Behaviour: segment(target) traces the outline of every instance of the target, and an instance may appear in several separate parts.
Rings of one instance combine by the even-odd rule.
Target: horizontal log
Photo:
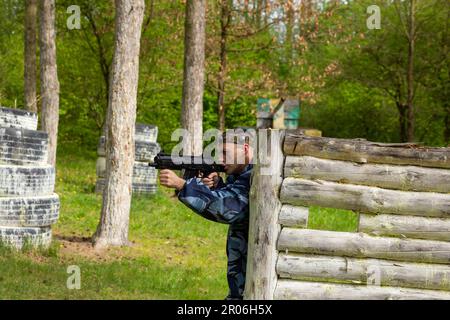
[[[321,137],[323,132],[317,129],[300,127],[301,128],[291,129],[286,129],[286,134],[303,135],[315,137]]]
[[[364,232],[370,235],[381,236],[390,236],[410,238],[446,241],[450,241],[450,219],[408,216],[390,215],[385,214],[381,215],[374,215],[360,214],[359,227],[359,232]]]
[[[297,280],[318,281],[341,283],[392,286],[450,291],[450,266],[446,265],[416,263],[371,259],[361,259],[340,257],[313,255],[280,254],[277,263],[277,272],[281,278],[285,278]]]
[[[283,228],[280,234],[277,247],[281,251],[285,250],[291,252],[338,256],[362,258],[375,258],[391,260],[416,262],[419,263],[423,262],[445,264],[450,264],[450,242],[410,239],[402,239],[390,237],[375,237],[362,233],[355,233],[315,230],[288,228]]]
[[[359,163],[374,163],[393,164],[414,165],[427,167],[450,168],[450,148],[440,148],[422,147],[412,144],[389,144],[372,142],[362,139],[342,139],[318,137],[312,137],[299,134],[287,133],[285,138],[284,147],[284,153],[287,155],[305,155],[329,159],[353,161]]]
[[[391,287],[366,286],[362,285],[350,285],[312,282],[308,282],[288,280],[279,280],[275,292],[274,298],[278,300],[450,300],[450,293],[445,291]]]
[[[311,180],[291,178],[286,178],[283,182],[280,193],[281,200],[284,204],[288,204],[300,206],[317,206],[358,211],[368,213],[388,213],[392,214],[437,217],[450,218],[450,194],[426,192],[418,192],[391,190],[382,188],[339,183],[320,180]]]
[[[392,189],[415,191],[450,193],[450,170],[412,166],[377,164],[363,164],[347,161],[322,159],[308,156],[287,156],[285,164],[284,177],[295,177],[309,179],[315,179],[360,185],[373,186]]]
[[[279,224],[285,226],[301,228],[306,228],[307,226],[309,213],[309,209],[305,207],[300,207],[288,205],[284,205],[281,209],[279,217]]]

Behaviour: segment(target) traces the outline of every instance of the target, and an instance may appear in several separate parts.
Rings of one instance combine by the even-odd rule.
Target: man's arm
[[[250,185],[249,184],[249,179],[242,177],[232,184],[224,186],[219,189],[212,190],[202,183],[200,179],[195,178],[189,179],[180,191],[178,195],[179,200],[196,212],[206,218],[215,221],[227,224],[238,222],[244,220],[249,210],[245,210],[249,202],[248,197]]]

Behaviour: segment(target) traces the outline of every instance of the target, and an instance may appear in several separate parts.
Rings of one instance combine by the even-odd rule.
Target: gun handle
[[[187,180],[191,178],[197,177],[198,176],[198,172],[194,170],[189,170],[185,169],[183,173],[183,179]]]

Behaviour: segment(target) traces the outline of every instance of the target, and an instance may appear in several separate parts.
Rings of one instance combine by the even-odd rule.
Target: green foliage
[[[405,100],[406,62],[408,45],[402,24],[405,20],[408,1],[363,0],[359,1],[319,1],[304,15],[293,17],[283,1],[273,7],[271,16],[259,16],[254,12],[246,12],[241,6],[233,11],[227,37],[227,75],[225,82],[226,127],[254,126],[257,97],[298,96],[302,101],[302,126],[314,127],[323,131],[325,135],[350,138],[359,137],[382,141],[400,141],[399,118],[396,99]],[[65,24],[69,15],[65,9],[74,3],[68,0],[57,1],[57,54],[60,89],[60,106],[59,147],[64,149],[64,144],[76,145],[94,152],[106,114],[109,70],[113,56],[114,22],[114,2],[107,0],[92,1],[82,0],[76,2],[81,8],[81,30],[69,30]],[[180,127],[180,118],[183,68],[184,13],[185,7],[182,1],[147,1],[142,34],[137,113],[137,121],[158,125],[160,142],[165,150],[169,150],[176,142],[170,141],[173,130]],[[449,42],[448,23],[449,9],[444,0],[420,1],[416,18],[418,22],[415,61],[415,87],[416,140],[432,145],[445,145],[450,137],[449,76],[448,46]],[[23,39],[24,1],[4,0],[0,6],[0,105],[23,108]],[[206,75],[204,99],[204,129],[217,127],[217,79],[219,70],[220,26],[220,3],[212,0],[208,2],[206,51]],[[381,9],[381,30],[368,30],[366,24],[368,5],[378,4]],[[280,21],[272,20],[274,11],[278,13]]]
[[[341,137],[362,137],[373,140],[384,141],[401,141],[397,104],[406,104],[407,91],[408,39],[405,31],[408,12],[408,1],[388,3],[384,1],[369,1],[354,1],[346,6],[341,6],[333,13],[334,19],[322,18],[324,26],[317,39],[334,39],[326,45],[319,41],[313,42],[315,57],[312,62],[316,67],[318,60],[327,61],[336,71],[331,71],[322,65],[325,72],[324,85],[316,89],[318,96],[317,113],[319,117],[311,117],[306,120],[318,122],[327,135]],[[448,21],[449,9],[440,1],[419,2],[415,16],[417,25],[414,60],[414,100],[416,127],[416,140],[426,144],[440,146],[445,145],[444,128],[444,112],[448,99],[449,85],[447,79],[449,65],[444,63],[449,52],[445,44],[449,40]],[[365,24],[367,16],[364,14],[367,7],[376,3],[381,9],[382,22],[380,30],[368,30]],[[429,81],[433,81],[440,94],[434,96]],[[325,119],[331,119],[330,111],[338,118],[334,123]],[[444,69],[447,76],[438,76]],[[436,26],[446,27],[439,32]],[[333,34],[337,28],[340,34]],[[332,27],[333,22],[338,25]]]

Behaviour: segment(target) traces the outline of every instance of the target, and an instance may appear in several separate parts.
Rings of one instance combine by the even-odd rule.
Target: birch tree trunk
[[[24,47],[24,103],[26,109],[33,112],[37,112],[36,85],[36,57],[37,35],[37,0],[26,0],[25,28]]]
[[[190,139],[183,139],[183,151],[184,155],[202,155],[203,115],[203,102],[205,62],[205,48],[206,0],[187,0],[186,5],[184,52],[184,71],[183,84],[181,121],[182,127],[190,133]]]
[[[48,154],[48,163],[54,167],[56,164],[56,158],[57,140],[59,116],[59,83],[57,74],[56,51],[55,9],[55,0],[41,0],[40,5],[40,65],[42,113],[41,118],[42,130],[48,133],[49,137]]]
[[[119,246],[128,245],[129,216],[131,201],[131,183],[135,153],[134,138],[136,114],[136,106],[139,70],[139,58],[141,31],[145,5],[143,0],[116,0],[115,50],[112,65],[107,119],[108,125],[106,140],[106,183],[103,194],[103,202],[100,222],[93,240],[96,248],[106,247],[112,245]]]

